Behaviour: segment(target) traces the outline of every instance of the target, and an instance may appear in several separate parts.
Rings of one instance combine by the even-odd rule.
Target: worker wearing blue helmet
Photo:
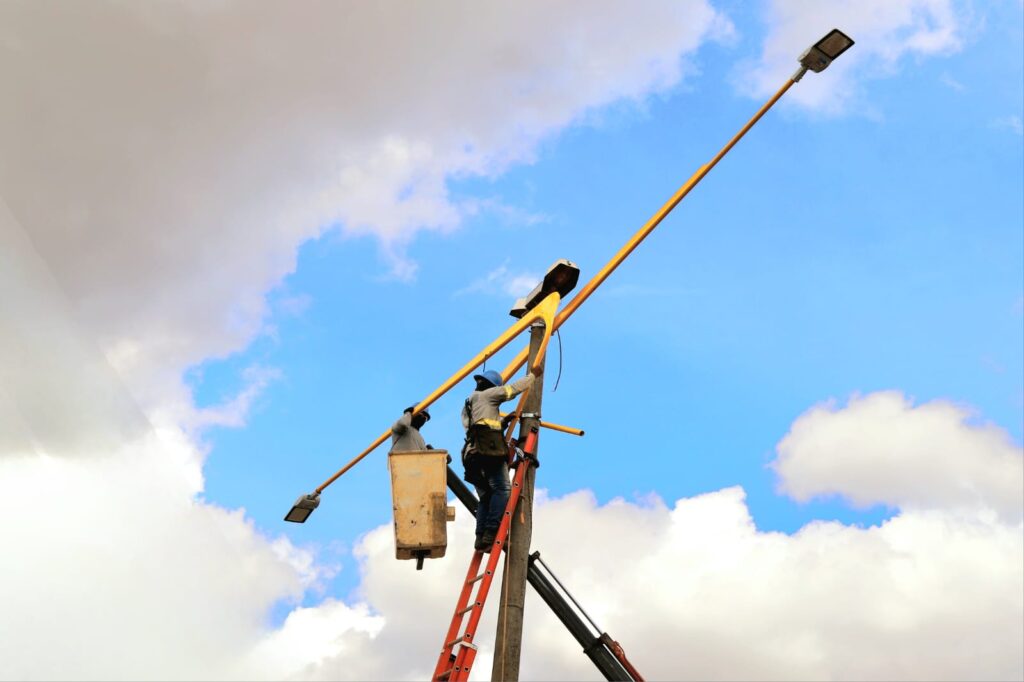
[[[480,502],[477,509],[475,550],[489,551],[493,543],[509,498],[510,488],[507,457],[508,451],[504,440],[503,425],[499,409],[501,404],[512,399],[531,387],[542,371],[536,367],[530,375],[506,385],[501,375],[492,369],[473,376],[477,389],[466,399],[462,414],[462,422],[466,432],[466,441],[463,451],[464,479],[475,486]]]

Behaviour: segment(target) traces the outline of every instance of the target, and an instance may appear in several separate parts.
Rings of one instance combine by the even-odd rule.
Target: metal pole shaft
[[[536,469],[527,459],[519,464],[527,467],[520,498],[513,517],[508,540],[505,568],[503,572],[491,680],[496,681],[517,681],[519,676],[526,583],[532,534],[532,516]],[[539,427],[543,390],[543,374],[540,374],[524,400],[520,425],[520,437]],[[545,329],[536,324],[531,330],[530,353],[530,367],[538,364],[543,368],[544,360],[541,344],[545,336]]]

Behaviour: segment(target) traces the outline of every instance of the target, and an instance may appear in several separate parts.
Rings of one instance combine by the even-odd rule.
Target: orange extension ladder
[[[512,517],[519,499],[525,475],[533,459],[536,447],[538,429],[534,427],[528,435],[523,450],[523,456],[514,463],[516,470],[513,480],[508,502],[483,572],[478,574],[485,553],[476,549],[473,556],[433,675],[431,680],[452,682],[467,680],[477,652],[477,647],[473,640],[478,626],[499,559],[509,533]],[[458,635],[467,612],[471,615],[462,634]],[[470,604],[470,598],[474,585],[479,582],[477,591]],[[458,652],[453,651],[459,646]]]

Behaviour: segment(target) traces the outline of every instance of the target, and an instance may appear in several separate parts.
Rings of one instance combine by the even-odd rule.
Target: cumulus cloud
[[[586,491],[539,503],[534,544],[598,622],[623,644],[631,660],[648,679],[1019,679],[1024,670],[1024,581],[1022,527],[985,516],[933,511],[904,512],[878,527],[862,528],[831,522],[814,522],[792,535],[757,530],[739,488],[731,488],[665,505],[656,500],[642,505],[618,500],[600,506]],[[346,619],[337,638],[291,662],[293,674],[312,679],[422,679],[430,674],[468,558],[471,530],[465,522],[453,536],[448,558],[431,562],[422,574],[413,573],[410,563],[394,561],[390,527],[370,532],[358,549],[363,561],[362,595],[383,620],[375,634]],[[522,679],[594,679],[598,673],[536,595],[528,594]],[[489,676],[497,596],[493,598],[484,621],[475,680]]]
[[[195,451],[179,431],[158,429],[116,452],[106,451],[75,459],[38,454],[0,457],[0,511],[6,520],[0,527],[0,599],[5,605],[0,618],[0,677],[7,679],[200,679],[252,676],[242,657],[263,635],[268,609],[282,599],[297,600],[318,575],[310,557],[283,540],[272,542],[257,531],[241,510],[230,511],[196,500],[201,483]]]
[[[0,197],[0,307],[0,457],[9,453],[45,452],[50,454],[69,455],[115,449],[144,433],[149,426],[147,418],[88,331],[83,328],[77,312],[26,234]]]
[[[930,679],[1021,679],[1024,667],[1024,524],[990,510],[1005,503],[1003,487],[991,484],[996,476],[1013,476],[1019,513],[1021,451],[1007,448],[1006,434],[991,427],[967,427],[962,409],[939,403],[914,408],[897,394],[881,393],[852,401],[845,409],[811,408],[779,444],[779,474],[786,486],[796,486],[806,474],[792,454],[806,449],[827,462],[841,462],[854,455],[886,459],[893,474],[883,495],[901,510],[882,525],[867,528],[835,522],[813,522],[793,534],[759,531],[738,486],[666,504],[656,497],[639,502],[617,500],[600,506],[586,490],[553,500],[539,493],[533,545],[584,603],[588,613],[626,647],[629,657],[649,679]],[[323,619],[337,619],[335,640],[318,639],[291,660],[277,659],[287,674],[309,679],[423,679],[429,674],[469,557],[470,520],[461,517],[451,533],[448,558],[429,562],[422,574],[394,558],[390,527],[369,532],[356,549],[361,561],[363,602],[356,609],[325,604]],[[597,672],[540,600],[528,594],[522,679],[594,679]],[[935,455],[980,483],[966,505],[944,476],[929,476],[935,462],[921,457],[922,448],[949,440]],[[475,679],[489,675],[496,596],[486,612]],[[302,638],[316,617],[305,611],[267,641]],[[830,490],[851,498],[862,494],[863,482],[855,476],[836,476]],[[368,613],[379,614],[380,620],[370,623]]]
[[[510,164],[530,160],[538,142],[601,106],[621,99],[638,99],[679,82],[689,56],[703,43],[728,30],[728,22],[706,3],[507,3],[491,6],[455,1],[429,5],[398,2],[309,4],[301,10],[274,2],[173,3],[165,4],[9,2],[0,7],[0,82],[9,104],[0,111],[0,192],[94,338],[145,406],[189,398],[178,378],[182,367],[239,349],[261,330],[266,309],[264,293],[294,267],[297,245],[334,225],[349,235],[373,235],[398,276],[410,277],[416,267],[404,257],[405,246],[418,230],[454,230],[464,214],[490,209],[480,202],[460,206],[447,195],[447,178],[499,173]]]
[[[899,392],[891,391],[853,397],[842,410],[833,403],[817,406],[801,416],[778,446],[778,458],[771,464],[780,477],[780,490],[803,502],[817,496],[841,495],[860,507],[881,504],[907,509],[946,509],[954,507],[988,508],[1011,520],[1019,521],[1024,510],[1024,461],[1021,450],[1003,429],[991,424],[972,424],[975,415],[964,407],[940,400],[917,406]]]
[[[765,14],[768,31],[758,60],[738,65],[735,78],[741,90],[754,97],[763,98],[775,92],[796,69],[798,55],[833,28],[841,29],[856,41],[856,45],[828,67],[827,76],[807,76],[787,94],[786,101],[799,104],[805,108],[834,114],[846,110],[861,94],[861,83],[866,79],[892,74],[907,57],[926,57],[953,53],[961,47],[964,19],[954,7],[952,0],[841,0],[825,3],[808,0],[771,0]]]

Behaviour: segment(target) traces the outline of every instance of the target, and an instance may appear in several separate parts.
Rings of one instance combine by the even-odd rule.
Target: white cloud
[[[883,504],[906,509],[990,508],[1011,521],[1020,521],[1024,504],[1024,457],[1005,431],[991,424],[975,425],[969,421],[974,415],[964,408],[944,401],[934,401],[916,407],[899,392],[892,391],[851,398],[847,406],[838,410],[834,404],[819,405],[801,416],[778,446],[778,458],[771,464],[780,477],[780,489],[802,502],[817,496],[841,495],[859,506]]]
[[[161,429],[126,445],[122,451],[85,453],[76,460],[39,454],[0,457],[0,511],[7,521],[0,525],[0,598],[5,606],[0,616],[2,679],[201,679],[252,676],[241,656],[259,640],[269,608],[280,599],[297,600],[317,575],[308,557],[282,539],[273,543],[256,531],[241,511],[230,511],[193,499],[201,483],[197,453],[178,431]]]
[[[0,198],[0,308],[0,455],[37,451],[68,456],[83,451],[100,452],[115,448],[147,431],[148,420],[92,338],[83,328],[74,308],[34,248],[28,234],[21,229]]]
[[[534,544],[595,620],[624,646],[631,660],[648,679],[936,679],[1019,679],[1024,669],[1024,579],[1022,527],[988,517],[939,511],[905,512],[878,527],[862,528],[830,522],[812,523],[793,535],[759,531],[750,517],[741,488],[731,488],[666,505],[615,501],[599,507],[588,492],[539,502]],[[370,532],[358,550],[363,557],[362,595],[382,619],[374,636],[350,624],[331,630],[341,635],[292,661],[292,672],[309,679],[422,679],[430,675],[468,559],[471,530],[464,519],[445,559],[433,561],[418,575],[409,562],[395,562],[389,526]],[[598,675],[577,644],[532,592],[527,596],[522,679],[593,679]],[[489,677],[497,593],[490,600],[483,625],[475,680]]]
[[[191,423],[196,427],[201,428],[211,426],[234,427],[240,427],[244,426],[255,401],[265,390],[269,384],[281,378],[283,374],[276,368],[257,366],[251,366],[242,371],[242,375],[245,385],[238,393],[229,399],[217,405],[200,409]]]
[[[943,73],[940,78],[940,82],[952,90],[958,93],[966,92],[967,88],[965,85],[947,73]]]
[[[826,3],[812,0],[771,0],[766,13],[768,34],[759,57],[755,62],[738,65],[736,79],[741,89],[752,97],[763,98],[773,93],[796,71],[798,55],[833,28],[839,28],[856,41],[855,45],[838,59],[821,75],[810,73],[787,93],[786,100],[807,108],[828,113],[845,111],[859,97],[863,80],[892,74],[908,56],[925,57],[948,54],[957,51],[961,46],[964,18],[957,13],[951,0],[838,0]]]
[[[295,266],[296,246],[334,224],[348,234],[374,235],[398,276],[409,277],[416,267],[404,257],[405,246],[418,230],[450,230],[479,205],[453,203],[445,187],[448,177],[498,174],[510,164],[531,160],[538,142],[606,103],[639,99],[678,83],[684,60],[708,40],[724,34],[729,24],[705,2],[632,4],[603,2],[477,4],[327,3],[296,8],[272,2],[225,2],[212,4],[6,3],[0,6],[1,84],[8,103],[0,112],[0,192],[88,331],[147,408],[176,394],[183,405],[189,398],[177,375],[189,365],[242,348],[263,327],[266,291]]]
[[[313,300],[309,294],[295,294],[297,295],[287,296],[282,298],[277,301],[277,309],[281,312],[292,317],[301,317],[311,307]]]
[[[1018,135],[1024,135],[1024,124],[1019,116],[1015,115],[1010,115],[993,120],[992,127],[998,130],[1008,130]]]
[[[617,500],[599,506],[587,491],[552,500],[539,493],[534,544],[602,627],[622,643],[631,659],[649,679],[935,679],[1020,679],[1024,671],[1024,530],[1020,518],[999,517],[986,508],[1003,505],[1004,488],[991,482],[998,475],[1013,477],[1020,512],[1020,449],[1006,453],[1006,433],[964,425],[964,411],[936,403],[912,409],[889,393],[868,396],[840,410],[810,409],[779,445],[782,481],[792,487],[804,474],[792,453],[808,449],[827,462],[843,462],[855,453],[866,458],[865,469],[883,453],[893,480],[886,493],[902,511],[879,526],[865,528],[833,522],[812,522],[793,535],[758,530],[738,486],[679,501],[669,507],[654,497],[640,504]],[[390,527],[372,530],[358,547],[364,577],[359,592],[380,619],[369,633],[365,612],[355,619],[344,608],[336,641],[310,638],[318,644],[284,666],[300,677],[315,679],[421,679],[429,675],[469,557],[470,519],[458,519],[446,559],[429,562],[423,574],[414,572],[410,563],[394,561]],[[597,675],[574,641],[532,593],[528,596],[524,642],[523,679],[592,679]],[[942,476],[930,476],[935,461],[922,458],[921,449],[936,446],[936,460],[951,460],[971,479],[986,481],[965,504]],[[489,675],[496,603],[493,596],[485,618],[475,679]],[[833,490],[852,499],[863,493],[860,478],[836,476]],[[328,603],[326,619],[340,608]],[[919,476],[906,478],[899,472],[912,470]],[[795,435],[814,431],[811,441]]]
[[[502,225],[511,227],[532,226],[550,221],[551,217],[542,213],[528,211],[516,206],[507,204],[497,199],[491,198],[483,199],[466,199],[460,206],[464,216],[486,214],[496,216]]]
[[[472,294],[503,295],[515,299],[528,293],[543,279],[543,275],[531,272],[515,272],[511,270],[507,262],[452,294],[456,297]]]
[[[872,679],[887,680],[1020,679],[1024,671],[1024,530],[1020,518],[1022,454],[999,429],[966,425],[964,411],[940,402],[913,409],[896,393],[879,393],[856,399],[845,409],[815,408],[800,418],[778,446],[782,486],[801,495],[832,491],[855,500],[879,498],[902,509],[895,517],[874,528],[814,521],[793,535],[758,530],[738,486],[666,505],[654,498],[639,504],[616,500],[600,507],[586,491],[550,501],[540,494],[534,543],[599,624],[626,647],[631,659],[648,679]],[[390,527],[374,529],[358,547],[364,573],[359,592],[384,620],[370,638],[348,627],[361,646],[358,657],[347,654],[355,641],[346,635],[292,661],[292,669],[311,679],[419,679],[428,676],[469,557],[469,520],[457,522],[448,557],[416,575],[408,562],[394,561]],[[594,679],[595,670],[539,599],[529,594],[524,632],[523,679]],[[491,599],[475,679],[488,675],[496,600]],[[825,483],[807,483],[811,457],[837,470]],[[986,509],[1002,507],[1016,499],[1016,514],[995,515]],[[961,475],[973,490],[966,497],[949,477]]]

